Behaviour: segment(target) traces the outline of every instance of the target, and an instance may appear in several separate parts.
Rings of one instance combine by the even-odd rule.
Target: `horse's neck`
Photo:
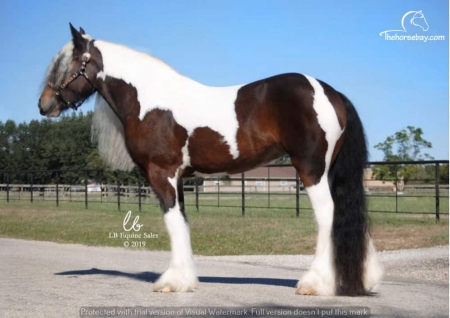
[[[211,88],[194,81],[178,73],[165,63],[144,53],[139,52],[120,45],[102,41],[98,41],[94,44],[99,50],[102,56],[103,70],[97,74],[97,78],[104,78],[98,88],[99,92],[107,101],[124,125],[129,116],[142,118],[148,112],[155,108],[163,107],[171,109],[180,105],[197,105],[202,102],[203,96],[210,96]],[[136,92],[139,108],[131,108],[130,93]],[[140,113],[133,113],[137,109]]]
[[[403,30],[408,31],[407,29],[411,26],[411,20],[417,12],[418,11],[410,11],[406,13],[405,12],[404,17],[403,15],[401,23],[402,23]]]
[[[102,56],[103,64],[103,71],[98,74],[98,77],[104,77],[108,76],[123,80],[137,87],[145,84],[147,89],[161,89],[165,87],[169,84],[173,86],[177,84],[188,85],[201,85],[194,81],[181,75],[164,62],[145,53],[133,50],[125,46],[103,41],[96,41],[95,46],[99,49]]]

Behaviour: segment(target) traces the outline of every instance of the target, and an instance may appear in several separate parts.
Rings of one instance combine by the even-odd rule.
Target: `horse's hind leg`
[[[328,182],[328,175],[327,171],[319,178],[319,182],[314,184],[312,180],[312,176],[308,173],[304,167],[297,162],[296,166],[299,172],[301,178],[306,187],[306,190],[313,208],[318,231],[316,251],[314,260],[309,271],[298,281],[296,293],[306,295],[334,295],[336,291],[335,280],[335,270],[333,264],[332,225],[333,223],[334,205]],[[295,166],[295,160],[293,162]]]
[[[168,268],[155,283],[154,287],[154,291],[165,292],[180,292],[193,291],[197,281],[193,260],[189,227],[183,211],[180,205],[177,188],[178,180],[176,171],[174,176],[170,177],[168,172],[155,166],[150,168],[148,175],[153,189],[159,197],[164,214],[164,219],[167,230],[169,234],[171,246],[171,260]]]

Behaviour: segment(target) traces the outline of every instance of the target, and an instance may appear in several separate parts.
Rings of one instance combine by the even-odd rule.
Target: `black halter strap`
[[[92,93],[96,89],[86,73],[86,67],[90,60],[91,56],[89,52],[90,40],[87,44],[87,48],[86,52],[82,56],[82,62],[79,70],[68,78],[63,84],[58,87],[54,87],[54,85],[50,81],[47,85],[55,91],[55,95],[69,108],[76,110],[83,104],[86,99],[76,102],[72,103],[65,100],[62,95],[61,92],[64,90],[73,82],[79,77],[81,76],[85,78],[91,86]]]

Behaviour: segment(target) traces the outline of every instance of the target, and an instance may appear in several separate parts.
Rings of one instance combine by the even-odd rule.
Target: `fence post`
[[[118,210],[120,213],[121,209],[120,204],[121,204],[120,199],[120,171],[117,171],[117,194],[118,200],[117,198],[118,202],[117,200],[118,206]]]
[[[195,186],[195,203],[197,211],[198,213],[199,211],[199,193],[198,182],[198,178],[196,177],[194,178]]]
[[[268,170],[268,179],[267,177],[268,183],[268,208],[270,208],[270,193],[271,195],[270,186],[271,182],[270,175],[270,166],[267,166]]]
[[[72,187],[73,186],[69,185],[69,190],[70,202],[72,202]]]
[[[220,179],[221,178],[217,177],[217,182],[218,180],[217,187],[217,206],[220,207]]]
[[[245,174],[244,171],[241,175],[241,185],[242,195],[241,193],[242,199],[242,216],[245,216]]]
[[[398,165],[395,165],[395,185],[396,193],[395,191],[396,197],[396,204],[395,213],[399,212],[398,211]]]
[[[59,207],[59,174],[57,170],[56,175],[56,206]]]
[[[141,175],[139,171],[138,174],[138,200],[139,212],[142,212],[141,201]]]
[[[85,186],[85,209],[88,209],[88,172],[89,171],[85,170],[85,178],[84,182]]]
[[[300,207],[300,195],[299,190],[300,186],[299,177],[298,171],[296,169],[296,217],[299,217]]]
[[[33,202],[33,175],[30,171],[30,184],[31,182],[30,186],[32,187],[30,187],[31,193],[30,200],[32,204]]]
[[[100,174],[100,178],[101,192],[100,190],[101,194],[100,198],[101,203],[103,203],[103,197],[104,193],[103,195],[104,189],[103,170],[99,170]]]
[[[10,179],[9,174],[8,172],[5,172],[6,176],[7,186],[7,201],[9,204],[9,183]]]
[[[439,184],[439,163],[436,163],[435,166],[435,194],[436,198],[435,200],[436,208],[435,213],[436,211],[436,223],[440,222],[440,216],[439,211],[440,207],[440,203]]]

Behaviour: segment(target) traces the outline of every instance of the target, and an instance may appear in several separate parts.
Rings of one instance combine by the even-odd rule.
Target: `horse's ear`
[[[72,40],[75,46],[76,47],[80,48],[85,42],[85,40],[82,36],[82,34],[75,29],[71,23],[69,23],[71,32],[72,34]]]
[[[86,34],[84,29],[81,27],[80,26],[80,30],[79,30],[81,35],[85,35]]]

